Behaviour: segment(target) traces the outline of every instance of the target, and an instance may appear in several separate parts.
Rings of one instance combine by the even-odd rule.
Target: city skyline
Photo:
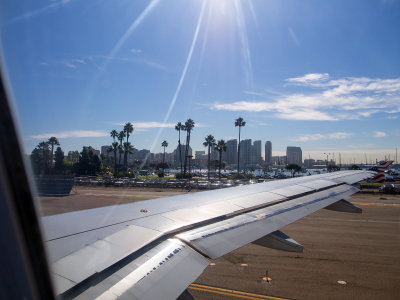
[[[25,153],[29,154],[39,142],[53,136],[58,138],[64,151],[79,150],[89,145],[97,149],[112,142],[108,132],[114,129],[120,131],[124,123],[131,122],[135,128],[130,141],[136,149],[147,149],[154,153],[162,151],[161,142],[167,140],[171,148],[178,145],[178,133],[173,127],[191,117],[195,122],[190,144],[194,152],[205,149],[201,144],[210,133],[218,140],[238,139],[238,128],[234,126],[234,120],[241,116],[247,123],[242,129],[242,140],[272,141],[272,156],[285,155],[287,145],[301,147],[304,156],[323,160],[326,156],[340,153],[343,161],[372,161],[395,157],[400,138],[400,36],[396,34],[400,24],[400,1],[337,1],[333,2],[309,1],[294,2],[249,0],[245,1],[212,0],[184,1],[141,0],[133,3],[118,1],[97,5],[76,1],[55,1],[50,5],[42,0],[25,6],[10,2],[4,5],[4,17],[0,20],[3,57],[15,103]],[[119,22],[109,22],[112,17]]]

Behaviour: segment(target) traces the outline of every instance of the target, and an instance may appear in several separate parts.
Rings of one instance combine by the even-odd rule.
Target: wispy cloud
[[[314,134],[308,134],[302,135],[292,139],[289,140],[293,141],[304,142],[321,140],[332,139],[345,139],[349,138],[353,135],[352,133],[344,132],[334,132],[336,133],[322,134],[318,134],[320,133]]]
[[[286,81],[294,83],[313,83],[326,80],[329,78],[329,74],[327,73],[310,73],[303,76],[291,78],[286,79]]]
[[[29,11],[11,20],[11,23],[36,17],[41,16],[41,15],[57,11],[57,9],[61,6],[68,4],[72,0],[61,0],[63,1],[58,1],[42,7],[34,10]]]
[[[167,67],[158,63],[155,62],[142,57],[122,57],[112,56],[99,55],[93,57],[101,59],[108,61],[117,61],[126,62],[134,64],[143,64],[148,66],[154,68],[161,70],[167,70]],[[109,63],[103,63],[103,65],[108,64]],[[104,68],[103,66],[101,67]]]
[[[301,48],[301,45],[297,37],[292,28],[288,28],[289,33],[291,37],[295,43],[298,48]]]
[[[322,120],[326,121],[349,120],[353,120],[370,117],[375,114],[382,113],[398,114],[400,111],[400,78],[386,79],[361,77],[357,78],[347,78],[331,79],[328,73],[311,73],[300,77],[288,78],[286,82],[305,88],[307,90],[295,93],[269,96],[273,100],[261,101],[239,101],[231,103],[215,103],[208,106],[212,109],[221,110],[255,112],[269,112],[274,113],[276,118],[295,120]],[[249,95],[249,90],[245,92]]]
[[[384,132],[380,131],[375,131],[374,133],[374,137],[379,138],[385,137],[388,135]]]
[[[130,52],[137,54],[143,53],[142,52],[142,50],[140,49],[134,49],[136,48],[130,50]]]
[[[153,122],[154,121],[146,122],[136,122],[132,121],[131,123],[132,123],[134,127],[134,131],[138,132],[147,131],[150,129],[159,128],[173,128],[175,127],[175,123],[171,123]],[[112,123],[112,125],[121,126],[121,127],[125,125],[125,122],[114,122],[116,123]]]
[[[54,137],[61,138],[83,138],[98,137],[102,137],[109,136],[109,133],[105,131],[81,130],[74,130],[70,131],[57,132],[49,133],[45,133],[31,136],[31,138],[36,139],[47,139],[54,136]]]

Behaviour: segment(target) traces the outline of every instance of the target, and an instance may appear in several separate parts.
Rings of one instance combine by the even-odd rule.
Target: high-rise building
[[[300,147],[288,146],[287,149],[286,153],[287,159],[287,164],[296,164],[300,166],[302,166],[302,151]]]
[[[235,139],[231,139],[233,140],[228,140],[227,143],[226,162],[229,164],[236,164],[237,162],[237,140]]]
[[[261,148],[261,140],[258,140],[253,142],[251,156],[251,163],[254,164],[258,164],[262,163]]]
[[[245,139],[247,140],[242,140],[240,143],[240,162],[241,166],[246,167],[244,166],[251,163],[252,142],[252,140],[250,139]]]
[[[174,156],[175,166],[180,167],[180,161],[179,148],[179,144],[176,149],[174,151]],[[181,145],[181,149],[182,166],[184,165],[185,159],[185,155],[186,145],[182,144]],[[192,155],[192,149],[189,145],[188,154],[189,156]]]
[[[271,159],[271,165],[286,165],[287,163],[287,156],[272,156]]]
[[[205,151],[195,151],[195,157],[196,161],[198,159],[202,159],[206,158],[206,156]]]
[[[313,159],[305,159],[304,162],[304,167],[307,168],[312,168],[315,164],[315,160]]]
[[[112,155],[113,155],[112,151],[111,153],[108,152],[108,148],[110,148],[110,146],[106,145],[108,146],[101,146],[101,154],[106,155],[108,155],[112,153]]]
[[[265,144],[265,164],[268,165],[272,165],[272,145],[271,141],[267,141]]]

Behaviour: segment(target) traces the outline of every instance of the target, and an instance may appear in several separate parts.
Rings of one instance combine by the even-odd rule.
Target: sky
[[[202,144],[207,134],[212,134],[217,140],[238,138],[238,128],[234,126],[235,119],[242,117],[246,122],[240,138],[272,142],[273,155],[284,155],[287,146],[300,146],[303,151],[303,158],[326,159],[326,154],[337,159],[340,153],[343,162],[368,162],[390,157],[394,159],[400,143],[400,1],[355,1],[214,0],[112,0],[2,1],[0,12],[0,24],[3,71],[7,74],[25,152],[30,153],[38,143],[52,136],[58,137],[64,151],[79,150],[88,145],[98,149],[111,143],[110,130],[121,131],[126,121],[134,124],[134,132],[130,140],[135,148],[161,152],[163,139],[169,143],[168,153],[178,145],[178,133],[174,128],[177,122],[184,122],[190,117],[195,123],[190,144],[194,150],[207,150]]]

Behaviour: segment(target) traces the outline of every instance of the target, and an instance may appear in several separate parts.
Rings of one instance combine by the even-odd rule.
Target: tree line
[[[79,154],[77,151],[69,153],[68,157],[71,157],[71,160],[64,160],[64,153],[57,138],[55,137],[51,137],[46,141],[40,142],[33,150],[30,156],[30,159],[33,171],[35,175],[64,175],[68,174],[85,175],[95,175],[100,172],[102,168],[102,164],[99,158],[95,153],[95,150],[90,146],[84,146]],[[54,151],[55,146],[59,146]]]
[[[84,146],[81,152],[75,151],[68,153],[68,159],[64,162],[64,154],[56,137],[51,137],[46,141],[40,142],[31,153],[31,161],[34,172],[39,175],[50,174],[69,174],[73,173],[79,175],[94,175],[102,170],[103,166],[101,161],[91,146]],[[103,156],[103,162],[113,164],[113,170],[114,176],[123,175],[127,176],[129,172],[128,165],[128,155],[133,153],[134,147],[129,139],[132,135],[134,131],[133,123],[127,122],[119,132],[114,128],[110,133],[113,142],[107,149],[107,153],[113,153],[112,157]],[[191,177],[190,170],[190,161],[191,155],[189,155],[190,143],[192,132],[195,127],[195,122],[189,118],[184,123],[180,122],[176,124],[175,129],[178,133],[178,142],[180,174],[177,174],[177,178],[186,178]],[[207,153],[208,179],[210,179],[211,165],[211,149],[216,150],[219,155],[218,164],[219,178],[221,178],[221,169],[223,166],[222,157],[222,153],[227,151],[227,143],[222,139],[217,141],[211,133],[204,138],[203,146],[207,148]],[[238,128],[237,171],[238,177],[240,177],[240,154],[241,130],[247,123],[240,117],[234,121],[234,126]],[[165,151],[169,143],[165,140],[160,144],[163,148],[163,158],[162,162],[155,166],[159,171],[159,176],[163,176],[164,170],[169,167],[165,160]],[[181,137],[185,143],[185,147],[183,150]],[[183,132],[187,133],[182,137]]]

